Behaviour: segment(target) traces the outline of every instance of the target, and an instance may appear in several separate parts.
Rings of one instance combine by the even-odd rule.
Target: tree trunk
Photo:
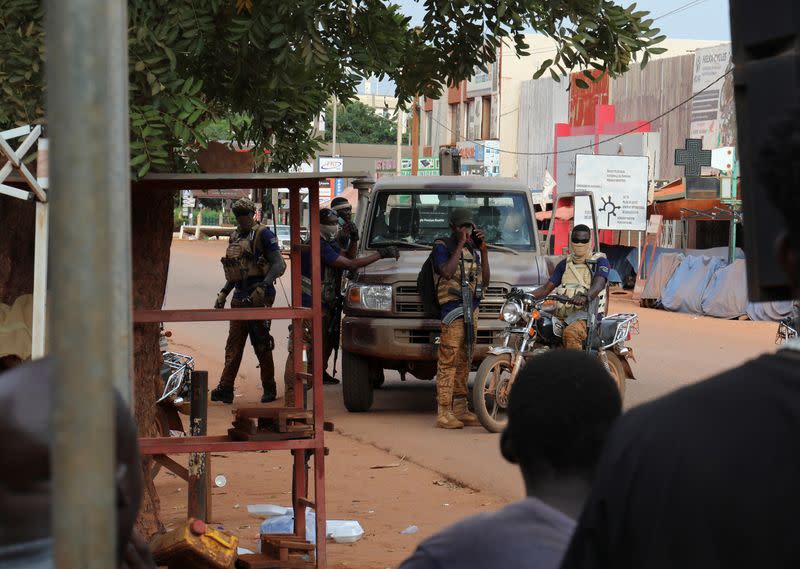
[[[24,201],[0,194],[0,303],[11,304],[18,296],[33,293],[34,254],[35,216],[35,203]]]
[[[137,190],[132,193],[132,211],[133,309],[161,309],[164,299],[169,265],[173,218],[173,193],[161,190]],[[159,324],[135,324],[134,329],[134,391],[135,395],[134,412],[141,436],[157,436],[155,419],[156,401],[161,392],[161,381],[159,375],[161,360],[158,341]],[[150,475],[154,460],[148,457],[143,460],[143,472],[145,483],[145,490],[137,526],[140,533],[148,538],[164,529],[159,517],[160,501]]]
[[[160,191],[135,191],[132,196],[133,309],[159,309],[163,305],[169,264],[172,231],[173,197],[172,192]],[[32,293],[33,283],[35,204],[0,195],[0,302],[11,303],[20,295]],[[139,436],[156,436],[155,403],[161,392],[161,381],[159,375],[161,360],[158,342],[158,324],[134,325],[134,385],[135,401],[132,409],[139,427]],[[145,491],[137,528],[147,537],[164,530],[159,517],[160,501],[149,475],[154,460],[148,457],[143,460]]]

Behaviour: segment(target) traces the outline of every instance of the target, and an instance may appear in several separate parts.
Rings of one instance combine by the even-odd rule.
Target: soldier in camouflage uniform
[[[283,274],[286,266],[279,249],[277,239],[269,228],[254,221],[255,206],[250,199],[240,199],[231,207],[237,219],[237,229],[231,234],[226,255],[222,260],[226,281],[216,300],[214,307],[219,309],[224,308],[227,297],[232,289],[234,293],[231,308],[252,307],[271,307],[275,298],[275,280]],[[211,400],[232,404],[234,382],[240,366],[245,344],[248,336],[259,363],[263,394],[261,400],[262,404],[276,400],[276,388],[273,357],[274,340],[270,334],[270,321],[258,320],[235,320],[230,322],[228,339],[225,350],[225,363],[219,384],[211,393]]]

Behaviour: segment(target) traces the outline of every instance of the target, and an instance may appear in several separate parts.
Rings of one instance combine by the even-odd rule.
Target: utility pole
[[[336,149],[337,125],[337,111],[338,103],[336,95],[334,93],[333,100],[332,139],[332,146],[331,153],[333,157],[337,156]]]
[[[396,145],[396,175],[399,176],[401,175],[402,150],[402,121],[403,113],[399,106],[397,108],[397,122]]]
[[[412,115],[412,127],[411,138],[412,154],[411,158],[412,162],[411,169],[411,176],[418,176],[419,143],[420,111],[419,98],[418,96],[413,100]]]
[[[52,524],[55,566],[61,569],[106,569],[117,566],[114,383],[130,398],[131,322],[128,121],[127,2],[120,0],[60,0],[46,2],[47,98],[51,200],[49,272],[53,274],[50,331],[52,353],[58,376],[52,384]]]

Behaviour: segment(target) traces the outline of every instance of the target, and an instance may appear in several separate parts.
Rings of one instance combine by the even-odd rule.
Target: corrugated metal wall
[[[609,98],[609,84],[608,75],[604,76],[596,83],[590,81],[581,73],[574,73],[569,76],[571,84],[569,102],[569,123],[573,126],[590,126],[595,124],[595,114],[597,105],[608,104]],[[588,83],[589,87],[586,89],[579,88],[575,83],[577,79],[582,79]],[[594,71],[595,75],[599,73]]]
[[[522,82],[519,105],[518,153],[552,152],[554,147],[554,132],[556,123],[564,123],[568,122],[569,97],[565,80],[557,84],[552,78],[541,78],[541,79]],[[530,156],[518,155],[518,178],[531,188],[542,189],[545,169],[550,169],[552,175],[553,156]]]
[[[652,119],[690,97],[692,93],[694,54],[667,58],[650,61],[643,71],[637,65],[620,77],[611,80],[610,91],[610,99],[616,110],[616,121],[621,122]],[[682,176],[683,168],[674,165],[674,152],[676,148],[683,148],[685,140],[689,135],[691,104],[686,104],[651,125],[652,131],[660,133],[661,149],[659,178],[672,180]]]

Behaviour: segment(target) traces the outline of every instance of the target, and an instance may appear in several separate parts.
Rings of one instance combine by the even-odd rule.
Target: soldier
[[[379,248],[377,252],[364,257],[351,259],[343,255],[337,240],[339,229],[339,218],[332,209],[324,208],[320,210],[320,246],[322,277],[322,327],[323,331],[322,346],[323,362],[327,362],[333,348],[332,340],[327,333],[331,326],[332,307],[337,300],[341,281],[341,271],[346,270],[354,271],[384,258],[399,258],[398,248],[394,247]],[[294,385],[294,363],[292,335],[290,331],[289,344],[289,351],[285,368],[284,380],[285,384],[285,406],[295,406]],[[303,251],[301,257],[302,291],[302,303],[304,307],[312,307],[311,288],[311,258],[308,251]],[[312,341],[310,320],[303,320],[302,325],[302,333],[303,343],[310,346]],[[339,383],[324,371],[323,383]],[[309,356],[308,361],[309,370],[312,368],[312,360]]]
[[[338,241],[341,249],[344,255],[351,259],[355,258],[359,240],[359,233],[357,227],[352,219],[352,206],[346,198],[340,196],[334,198],[331,202],[331,208],[336,212],[339,217],[340,227]]]
[[[591,255],[591,233],[589,227],[581,224],[574,227],[571,236],[570,250],[571,254],[557,265],[549,281],[543,286],[533,292],[533,296],[540,299],[554,291],[558,294],[572,297],[571,303],[558,303],[555,314],[566,324],[563,333],[563,341],[565,348],[582,350],[588,335],[587,321],[589,316],[586,307],[588,303],[604,293],[611,266],[602,253]],[[604,300],[604,295],[600,297],[601,305]],[[603,310],[602,304],[599,310]]]
[[[224,308],[228,294],[234,289],[234,296],[231,302],[231,308],[250,307],[271,307],[275,298],[274,281],[283,274],[286,265],[280,253],[276,237],[269,228],[254,221],[255,206],[250,199],[240,199],[231,207],[237,219],[237,229],[231,234],[226,256],[221,259],[227,282],[218,294],[214,307],[219,309]],[[249,334],[251,344],[259,362],[263,394],[260,402],[265,403],[276,400],[276,388],[273,357],[274,341],[270,333],[270,321],[258,320],[232,320],[225,350],[225,363],[219,384],[211,393],[211,400],[229,404],[233,402],[233,386],[240,366],[246,340]]]
[[[436,427],[448,429],[457,429],[466,426],[481,426],[477,417],[467,409],[467,382],[471,366],[471,357],[474,346],[481,287],[487,286],[490,280],[490,272],[487,248],[483,231],[475,228],[471,210],[464,208],[456,208],[451,211],[449,220],[452,234],[446,241],[437,241],[432,252],[433,269],[438,276],[437,295],[441,310],[442,324],[440,338],[436,380],[438,409]],[[471,306],[465,306],[462,286],[466,283],[471,292],[472,300]],[[471,325],[464,321],[471,314]],[[472,337],[467,337],[467,331],[470,327]]]

